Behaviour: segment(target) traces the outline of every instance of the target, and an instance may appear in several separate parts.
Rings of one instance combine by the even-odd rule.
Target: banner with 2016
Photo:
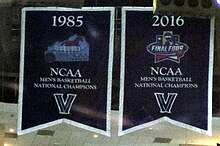
[[[123,105],[119,110],[119,135],[123,135],[161,122],[166,121],[175,125],[202,133],[211,135],[212,105],[211,107],[212,96],[213,43],[214,37],[213,20],[206,19],[190,18],[178,16],[165,16],[153,15],[151,8],[123,8],[122,13],[122,42],[121,65],[120,104]]]
[[[35,8],[24,8],[22,12],[22,29],[19,98],[19,118],[18,134],[23,134],[61,123],[65,123],[105,135],[110,137],[110,124],[112,80],[114,27],[114,8],[103,7],[75,9],[71,8],[47,7],[41,7]],[[153,15],[152,8],[135,8],[123,7],[122,12],[121,66],[120,87],[120,93],[119,120],[118,124],[119,128],[118,135],[123,135],[164,121],[205,134],[211,135],[211,112],[213,49],[213,20],[172,16]]]

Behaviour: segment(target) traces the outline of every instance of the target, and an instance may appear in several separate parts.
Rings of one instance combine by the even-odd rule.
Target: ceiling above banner
[[[206,18],[211,18],[216,15],[216,16],[220,14],[220,4],[219,0],[153,0],[154,13],[157,14],[172,15],[189,17]]]

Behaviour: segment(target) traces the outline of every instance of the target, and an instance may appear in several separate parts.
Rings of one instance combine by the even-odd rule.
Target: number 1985
[[[53,22],[52,26],[55,27],[60,27],[64,26],[73,27],[81,27],[83,24],[83,16],[75,16],[77,17],[73,16],[67,16],[69,17],[63,16],[52,16],[53,20]]]

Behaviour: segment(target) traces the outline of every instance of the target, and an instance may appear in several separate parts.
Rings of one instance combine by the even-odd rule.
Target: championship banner
[[[114,23],[114,8],[107,7],[85,8],[79,9],[55,7],[29,7],[22,10],[21,52],[19,98],[19,111],[18,134],[24,134],[61,123],[65,123],[91,131],[105,135],[110,137],[110,121],[111,99],[111,89],[113,57]]]
[[[163,121],[204,134],[211,135],[212,113],[212,88],[213,60],[214,20],[172,16],[163,16],[153,15],[152,8],[129,8],[127,7],[122,9],[122,40],[121,63],[120,103],[119,112],[119,130],[118,135],[122,135],[157,124]]]

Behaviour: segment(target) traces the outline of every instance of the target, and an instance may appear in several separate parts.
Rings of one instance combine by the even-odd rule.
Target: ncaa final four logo
[[[155,56],[155,63],[161,62],[167,60],[174,61],[172,62],[180,63],[180,58],[182,58],[187,51],[188,49],[188,45],[184,44],[185,43],[180,42],[180,36],[178,35],[174,35],[172,31],[165,31],[164,30],[163,35],[157,35],[156,38],[156,42],[150,44],[146,47],[147,51]]]

